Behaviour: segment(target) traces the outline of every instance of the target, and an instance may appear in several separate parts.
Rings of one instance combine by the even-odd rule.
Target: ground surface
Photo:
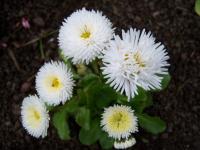
[[[53,59],[57,59],[57,33],[51,34],[50,33],[57,30],[61,24],[62,20],[76,9],[84,7],[102,10],[118,29],[130,27],[145,28],[152,31],[157,38],[165,44],[169,52],[171,65],[170,72],[172,76],[172,80],[168,88],[163,92],[154,95],[155,106],[149,110],[151,114],[160,115],[167,123],[168,127],[165,133],[158,136],[153,136],[145,132],[141,135],[137,137],[137,143],[133,149],[148,150],[198,150],[200,146],[200,112],[200,42],[200,17],[195,14],[193,10],[194,0],[102,0],[92,0],[88,1],[84,0],[33,0],[13,0],[9,1],[3,0],[0,5],[0,87],[0,147],[4,149],[48,149],[100,149],[97,145],[89,147],[83,147],[79,142],[74,139],[66,142],[60,141],[53,127],[50,127],[48,137],[42,140],[38,140],[28,136],[22,127],[20,121],[20,106],[24,97],[31,93],[35,93],[34,86],[34,76],[38,69],[44,62],[41,56],[37,39],[47,33],[48,37],[42,39],[43,46],[45,54],[45,60]],[[22,17],[28,17],[30,24],[30,29],[24,29],[21,24]],[[27,45],[23,45],[30,41]]]

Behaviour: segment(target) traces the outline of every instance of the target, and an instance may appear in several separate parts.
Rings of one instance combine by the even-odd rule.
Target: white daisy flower
[[[107,132],[109,136],[119,140],[123,138],[126,139],[133,133],[137,132],[138,130],[138,125],[137,118],[134,114],[134,111],[128,106],[119,105],[115,105],[105,109],[104,113],[102,115],[101,125],[103,129],[103,130]]]
[[[168,70],[166,67],[169,66],[168,61],[169,57],[164,47],[161,43],[156,43],[154,38],[151,34],[151,32],[146,33],[144,29],[142,31],[130,28],[127,32],[122,31],[122,39],[116,35],[112,41],[111,39],[110,45],[107,51],[104,51],[103,61],[104,65],[103,69],[103,73],[108,80],[106,81],[117,91],[121,91],[121,93],[125,92],[129,99],[134,97],[137,92],[137,87],[141,87],[146,90],[155,89],[161,89],[161,83],[162,77],[158,75],[167,74]]]
[[[103,16],[101,12],[92,10],[93,11],[89,11],[84,8],[82,9],[77,11],[71,14],[68,18],[64,20],[63,24],[60,29],[58,39],[60,48],[62,49],[65,56],[69,58],[72,58],[72,62],[75,64],[79,64],[84,63],[88,64],[90,62],[100,55],[103,49],[105,48],[109,41],[113,36],[113,31],[111,22],[104,16]]]
[[[57,105],[61,103],[61,102],[64,103],[69,99],[72,97],[72,92],[74,84],[74,82],[72,78],[72,74],[65,64],[61,62],[55,62],[51,61],[51,62],[46,63],[42,66],[37,74],[36,79],[36,89],[39,95],[47,104],[52,105]]]
[[[134,144],[135,146],[136,141],[134,137],[132,137],[124,141],[115,141],[114,144],[114,148],[117,149],[126,149],[133,146]]]
[[[47,134],[47,130],[49,126],[49,115],[47,110],[46,109],[44,102],[35,95],[33,96],[31,96],[24,98],[21,109],[22,124],[25,129],[26,129],[29,134],[37,138],[41,137],[39,136],[45,137]]]

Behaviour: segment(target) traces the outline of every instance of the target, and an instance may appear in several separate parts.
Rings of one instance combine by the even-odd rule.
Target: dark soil
[[[194,0],[102,0],[87,0],[50,0],[1,0],[0,5],[0,101],[0,134],[0,145],[1,149],[71,149],[100,149],[98,145],[87,147],[82,145],[74,138],[69,141],[61,141],[57,135],[55,130],[51,125],[48,135],[45,139],[35,139],[28,135],[22,127],[20,120],[20,108],[23,98],[29,94],[35,93],[34,84],[34,76],[44,61],[51,59],[58,59],[57,52],[57,30],[64,18],[77,9],[84,7],[92,9],[98,9],[104,12],[113,23],[119,33],[122,28],[135,27],[142,29],[145,28],[152,31],[157,38],[165,44],[171,58],[170,60],[171,66],[170,71],[172,80],[168,88],[164,91],[154,95],[154,106],[147,111],[154,115],[160,115],[167,123],[167,130],[163,134],[155,136],[142,131],[137,137],[137,143],[133,149],[148,150],[200,150],[200,144],[200,74],[200,16],[197,16],[194,11]],[[23,17],[28,18],[30,25],[30,29],[26,29],[22,26],[21,21]],[[41,41],[45,52],[45,60],[41,57],[38,40],[42,37]]]

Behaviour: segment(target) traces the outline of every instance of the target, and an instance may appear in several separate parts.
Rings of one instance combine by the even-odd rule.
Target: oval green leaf
[[[71,139],[70,138],[70,131],[69,126],[67,122],[67,115],[65,111],[61,110],[62,111],[59,111],[53,114],[53,124],[57,130],[58,136],[59,134],[60,139],[65,140]]]
[[[103,149],[111,149],[112,148],[114,143],[114,139],[107,136],[109,135],[107,133],[102,131],[100,136],[99,141],[100,144]]]
[[[139,125],[144,129],[149,132],[154,134],[158,134],[164,132],[166,128],[166,123],[158,117],[153,117],[146,114],[136,114],[138,118],[139,122]]]
[[[86,145],[90,145],[95,143],[99,139],[101,131],[99,120],[96,120],[92,121],[90,130],[87,130],[83,128],[82,127],[79,133],[79,139],[82,144]]]
[[[79,108],[77,113],[76,116],[75,121],[76,119],[77,124],[81,126],[83,128],[87,130],[91,129],[90,128],[90,110],[84,107],[80,107],[82,108]]]

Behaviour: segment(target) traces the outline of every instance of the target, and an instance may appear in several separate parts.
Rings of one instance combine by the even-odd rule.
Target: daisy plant
[[[168,62],[169,57],[164,45],[156,40],[152,33],[145,30],[140,30],[133,28],[126,30],[122,30],[120,35],[115,34],[111,21],[101,12],[92,10],[90,11],[84,8],[74,12],[62,22],[58,37],[60,61],[54,61],[46,62],[39,70],[36,76],[36,89],[38,96],[28,96],[22,101],[21,114],[22,124],[29,134],[37,138],[46,136],[50,119],[56,129],[59,136],[62,140],[68,140],[74,135],[72,129],[78,130],[78,137],[81,143],[85,145],[90,145],[98,142],[103,149],[126,149],[136,144],[136,140],[140,138],[140,130],[144,130],[153,134],[158,134],[165,131],[166,127],[165,122],[158,117],[148,115],[147,108],[153,105],[153,99],[151,93],[158,92],[166,88],[170,80],[170,76],[168,72],[169,63]],[[75,122],[78,126],[74,127]],[[74,123],[68,123],[73,120]]]

